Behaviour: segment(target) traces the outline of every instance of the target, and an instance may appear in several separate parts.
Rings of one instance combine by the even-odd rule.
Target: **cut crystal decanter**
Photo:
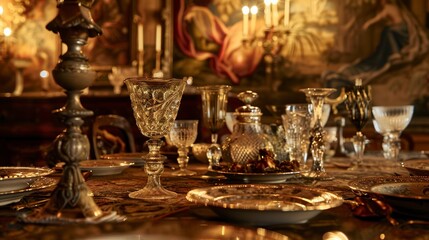
[[[222,145],[222,152],[224,161],[227,161],[240,164],[246,164],[248,161],[257,160],[260,155],[260,150],[265,150],[273,152],[273,146],[268,137],[264,132],[261,123],[261,118],[262,114],[260,108],[250,105],[258,96],[256,92],[249,91],[238,93],[237,97],[246,105],[240,107],[235,110],[234,115],[237,121],[234,125],[232,134],[230,136],[226,137]]]

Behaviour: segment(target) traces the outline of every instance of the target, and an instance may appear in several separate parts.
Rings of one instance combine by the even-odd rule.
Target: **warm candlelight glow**
[[[250,34],[255,35],[256,26],[256,22],[258,10],[257,5],[256,7],[255,5],[250,8],[251,17],[250,30]]]
[[[278,4],[278,0],[271,0],[272,6],[272,17],[273,21],[272,23],[275,28],[278,24],[278,10],[277,6]]]
[[[243,27],[242,31],[243,38],[247,38],[249,30],[249,14],[250,10],[248,6],[244,6],[242,9],[243,17]]]
[[[8,27],[5,27],[3,31],[4,36],[7,37],[11,36],[12,34],[12,29]]]
[[[142,24],[138,24],[138,38],[137,43],[138,45],[137,50],[139,51],[143,51],[144,45],[144,37],[143,26]]]
[[[265,23],[267,28],[270,28],[272,26],[271,19],[271,0],[264,0],[265,6]]]
[[[156,46],[155,48],[156,52],[160,52],[161,50],[161,40],[162,42],[161,38],[162,32],[161,26],[159,23],[156,27]]]
[[[288,27],[289,26],[290,16],[290,0],[285,0],[284,16],[284,23],[285,27]]]
[[[0,14],[1,16],[4,12],[4,10],[3,6],[0,6]]]

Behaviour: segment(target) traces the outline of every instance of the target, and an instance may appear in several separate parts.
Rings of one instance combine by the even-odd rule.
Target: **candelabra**
[[[67,45],[68,49],[66,53],[60,56],[60,60],[53,71],[53,76],[57,84],[64,88],[67,95],[67,100],[65,106],[53,111],[67,127],[54,141],[48,156],[48,161],[65,162],[63,174],[58,184],[52,193],[49,201],[40,211],[26,217],[25,221],[56,223],[83,221],[101,221],[105,219],[112,219],[112,214],[103,213],[93,199],[93,194],[86,184],[79,167],[79,162],[89,158],[90,146],[87,136],[83,135],[80,128],[84,122],[82,118],[92,116],[93,112],[84,108],[79,100],[83,90],[92,84],[97,74],[91,69],[87,59],[82,52],[82,48],[87,42],[87,38],[101,35],[101,28],[92,20],[90,11],[93,1],[85,0],[65,0],[58,3],[58,15],[46,26],[48,30],[59,34],[62,41]]]

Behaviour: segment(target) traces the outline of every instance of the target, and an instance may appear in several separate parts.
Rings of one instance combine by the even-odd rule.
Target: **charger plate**
[[[349,187],[359,195],[367,195],[379,197],[392,207],[394,211],[406,215],[419,218],[429,219],[429,177],[425,176],[412,176],[408,177],[400,176],[394,176],[390,177],[376,177],[364,178],[350,182]]]
[[[295,171],[297,172],[286,172],[264,173],[250,173],[232,172],[217,170],[211,170],[219,174],[223,175],[228,179],[232,181],[236,181],[246,183],[285,183],[287,179],[288,179],[300,176],[301,172]]]
[[[343,199],[334,193],[319,189],[299,186],[272,184],[236,184],[195,189],[188,192],[186,196],[187,200],[196,204],[211,207],[218,215],[235,221],[264,226],[265,225],[304,223],[316,216],[322,211],[339,206],[343,203]]]
[[[17,202],[18,202],[24,197],[31,194],[31,193],[44,189],[54,186],[57,182],[57,181],[51,178],[39,177],[41,178],[38,178],[27,186],[26,188],[22,189],[8,191],[0,192],[0,206],[2,206]]]
[[[28,167],[0,167],[0,193],[23,189],[28,188],[32,182],[34,182],[37,178],[41,177],[46,176],[54,172],[54,170],[48,168]]]

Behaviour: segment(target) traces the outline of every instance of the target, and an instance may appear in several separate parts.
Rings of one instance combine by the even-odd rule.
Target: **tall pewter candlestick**
[[[93,1],[77,0],[58,1],[58,15],[47,25],[47,29],[60,35],[62,41],[67,45],[68,49],[66,53],[60,56],[60,60],[53,71],[53,76],[57,84],[64,88],[67,95],[67,103],[61,108],[53,111],[67,127],[54,141],[48,156],[48,161],[65,163],[62,177],[52,193],[49,201],[41,210],[26,217],[23,221],[47,223],[81,222],[94,221],[98,222],[115,219],[111,213],[103,213],[93,200],[93,194],[86,184],[79,167],[79,162],[89,158],[90,146],[87,136],[83,135],[80,128],[84,122],[82,118],[92,116],[93,112],[84,108],[80,101],[80,96],[85,88],[91,86],[96,76],[96,72],[91,69],[87,59],[82,52],[82,48],[87,42],[88,37],[94,37],[101,34],[101,28],[92,20],[90,11]]]

